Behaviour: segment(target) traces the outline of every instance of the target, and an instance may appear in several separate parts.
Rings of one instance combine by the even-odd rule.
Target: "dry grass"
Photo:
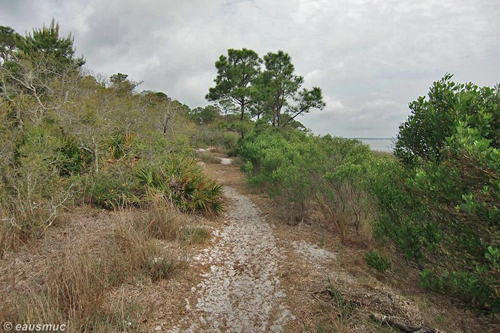
[[[376,151],[373,151],[374,156],[378,158],[381,157],[389,157],[394,158],[394,154],[392,152],[380,151],[374,150]]]
[[[195,155],[197,158],[203,162],[210,164],[219,164],[221,159],[210,152],[197,152]]]
[[[196,227],[187,227],[183,229],[182,241],[184,244],[188,244],[190,245],[203,243],[210,239],[211,234],[210,231],[204,228]]]
[[[173,241],[182,237],[182,227],[187,224],[186,216],[182,213],[172,204],[164,200],[160,200],[155,202],[149,209],[132,221],[135,224],[136,228],[143,231],[153,238]]]
[[[143,214],[111,213],[105,218],[94,219],[90,217],[81,218],[83,222],[75,223],[59,230],[53,230],[39,245],[21,249],[19,253],[10,253],[2,261],[0,267],[3,276],[0,280],[0,321],[10,321],[14,323],[67,323],[71,331],[92,332],[115,332],[138,327],[145,310],[126,297],[108,297],[113,290],[127,283],[136,283],[144,279],[153,282],[172,277],[184,264],[182,260],[169,254],[158,242],[157,238],[181,241],[185,241],[187,228],[182,225],[185,221],[181,213],[166,206],[151,208]],[[198,239],[190,234],[189,239]]]
[[[28,243],[43,236],[47,228],[53,226],[63,226],[68,220],[68,215],[60,212],[61,208],[56,209],[52,209],[41,204],[35,207],[29,208],[27,204],[22,200],[18,200],[16,204],[11,207],[0,206],[0,260],[6,251],[15,251],[24,244]]]

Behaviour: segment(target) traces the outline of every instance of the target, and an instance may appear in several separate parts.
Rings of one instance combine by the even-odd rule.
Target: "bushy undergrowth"
[[[221,197],[221,186],[203,174],[202,170],[197,164],[195,158],[180,156],[171,156],[156,165],[148,165],[140,167],[137,172],[137,176],[140,184],[149,188],[153,192],[149,195],[159,194],[167,198],[183,211],[188,212],[200,212],[207,215],[212,215],[220,213],[223,209]]]
[[[245,163],[242,168],[250,175],[248,181],[251,186],[257,186],[268,189],[269,195],[285,207],[289,220],[297,222],[309,218],[313,210],[319,210],[323,215],[325,220],[335,227],[344,242],[349,230],[359,231],[362,223],[366,222],[371,209],[370,199],[366,194],[365,183],[369,166],[374,157],[369,148],[358,141],[327,136],[320,137],[297,131],[279,132],[261,124],[255,132],[241,141],[238,152]]]
[[[500,266],[498,261],[500,248],[500,89],[487,87],[480,88],[472,84],[457,84],[451,80],[451,74],[431,86],[428,98],[422,97],[410,104],[412,114],[400,128],[395,153],[401,163],[393,169],[393,176],[380,183],[376,191],[382,213],[378,223],[381,233],[395,240],[408,257],[414,260],[423,268],[421,285],[456,297],[484,311],[500,312]]]
[[[190,108],[160,92],[146,91],[138,93],[134,90],[140,83],[127,79],[127,75],[119,73],[105,79],[90,75],[81,68],[84,60],[75,58],[72,39],[59,36],[59,29],[53,24],[50,28],[45,27],[25,37],[18,36],[19,47],[12,49],[7,61],[0,63],[0,143],[0,253],[43,235],[45,229],[57,221],[57,216],[66,209],[85,202],[100,208],[111,209],[132,205],[141,206],[166,197],[185,212],[215,214],[222,210],[220,186],[202,174],[191,159],[193,148],[190,143],[195,133],[196,125],[188,119]],[[162,179],[161,185],[144,182],[142,171],[153,172],[155,179]],[[236,145],[234,136],[226,141],[229,148]],[[44,44],[44,48],[31,48],[40,43]],[[24,45],[24,40],[32,40],[32,43]]]
[[[262,123],[257,125],[255,131],[239,142],[238,153],[245,162],[242,168],[249,174],[249,185],[263,187],[283,206],[290,219],[302,220],[308,217],[312,210],[320,211],[326,220],[334,225],[343,241],[350,230],[357,230],[368,221],[379,238],[392,240],[407,258],[415,262],[422,271],[422,286],[459,298],[469,305],[486,312],[500,312],[500,122],[500,88],[480,88],[472,84],[458,84],[451,81],[451,76],[447,76],[431,87],[428,98],[422,97],[410,104],[412,114],[400,128],[394,156],[376,156],[364,145],[354,140],[315,136],[296,131],[275,131]],[[385,268],[385,264],[370,254],[366,258],[376,268]]]
[[[390,259],[384,256],[379,255],[378,253],[373,251],[370,251],[365,254],[365,261],[368,267],[375,269],[380,272],[383,272],[387,270],[391,267]]]

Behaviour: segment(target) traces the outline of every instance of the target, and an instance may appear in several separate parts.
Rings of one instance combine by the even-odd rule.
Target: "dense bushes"
[[[221,210],[221,195],[219,186],[204,176],[191,158],[193,148],[190,143],[197,127],[187,119],[189,108],[161,92],[144,91],[136,94],[135,89],[139,83],[127,79],[127,75],[119,73],[107,80],[89,75],[81,68],[82,60],[74,58],[72,39],[59,36],[59,29],[54,23],[48,28],[41,28],[25,38],[32,42],[12,50],[8,60],[0,64],[0,143],[0,255],[7,249],[41,235],[46,228],[56,222],[61,211],[75,204],[86,202],[108,209],[130,205],[143,205],[156,200],[155,194],[168,199],[185,211],[214,215]],[[140,170],[150,169],[163,179],[162,188],[141,181]],[[235,146],[235,138],[230,138],[227,144]],[[37,49],[38,42],[48,44]]]
[[[343,242],[350,225],[358,232],[362,221],[366,221],[370,210],[370,203],[365,190],[365,179],[369,165],[374,157],[369,148],[358,141],[327,136],[320,137],[297,131],[280,132],[269,128],[261,124],[259,129],[241,141],[238,152],[245,162],[243,168],[249,175],[249,185],[266,188],[271,196],[286,208],[289,220],[298,221],[308,218],[313,209],[319,210],[327,221],[336,228]]]
[[[370,251],[365,254],[365,261],[368,267],[375,269],[380,272],[383,272],[389,269],[391,265],[390,261],[387,257],[379,255],[379,254],[373,251]]]
[[[410,105],[412,113],[408,119],[400,128],[395,154],[401,162],[398,178],[387,179],[384,196],[378,195],[382,214],[379,220],[379,226],[383,233],[396,241],[402,250],[425,269],[422,273],[422,285],[454,295],[470,304],[485,310],[500,311],[500,267],[497,260],[500,244],[500,88],[478,87],[472,84],[458,84],[451,81],[451,74],[431,86],[428,98],[421,97]]]
[[[183,211],[190,212],[200,212],[209,215],[219,214],[222,210],[221,191],[221,186],[214,181],[209,179],[203,174],[202,170],[197,164],[195,159],[189,157],[179,156],[170,156],[157,165],[148,164],[139,168],[137,174],[140,184],[146,186],[149,190],[154,191],[150,194],[155,195],[155,193],[167,198]]]
[[[215,146],[222,148],[230,155],[235,155],[237,147],[238,141],[240,138],[251,132],[253,124],[249,119],[241,120],[233,115],[226,115],[226,116],[218,118],[212,122],[199,125],[195,135],[194,135],[192,140],[194,145],[198,147]]]
[[[431,87],[428,98],[422,97],[410,104],[412,114],[400,128],[394,156],[374,156],[367,147],[354,140],[315,136],[295,131],[274,131],[261,124],[257,126],[255,132],[240,141],[238,152],[245,162],[243,168],[249,175],[249,184],[263,187],[284,206],[291,219],[301,220],[308,217],[312,210],[321,212],[325,219],[333,224],[343,241],[350,228],[357,231],[362,221],[370,221],[378,237],[391,239],[406,256],[421,268],[421,285],[454,296],[479,310],[500,312],[500,88],[480,88],[472,84],[456,84],[448,75]],[[373,255],[367,255],[367,259],[374,267],[385,266]]]

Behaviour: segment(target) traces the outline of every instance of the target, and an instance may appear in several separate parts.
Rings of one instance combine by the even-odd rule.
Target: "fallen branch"
[[[391,317],[379,314],[372,313],[369,316],[371,319],[383,324],[396,328],[404,332],[415,333],[441,333],[440,331],[435,329],[423,326],[414,326],[408,325],[404,323],[399,319],[395,317]]]

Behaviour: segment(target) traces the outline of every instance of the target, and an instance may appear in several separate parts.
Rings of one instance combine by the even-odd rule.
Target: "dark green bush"
[[[90,197],[90,201],[93,205],[107,209],[114,209],[120,207],[138,204],[139,202],[139,198],[145,191],[132,176],[130,170],[124,171],[128,168],[125,166],[119,165],[100,173],[96,174],[90,177],[87,192]]]
[[[480,311],[493,312],[500,312],[500,301],[492,299],[491,295],[495,293],[495,280],[494,276],[487,276],[478,271],[466,272],[451,272],[445,271],[439,273],[431,269],[424,269],[420,275],[420,283],[422,287],[436,291],[445,294],[453,296],[467,304],[471,305]]]
[[[136,174],[137,179],[142,186],[154,191],[148,195],[158,194],[172,201],[181,211],[201,213],[207,215],[216,215],[223,211],[222,196],[222,189],[220,185],[203,174],[203,170],[196,164],[196,159],[188,157],[172,155],[165,159],[160,164],[152,165],[148,164],[138,167]]]
[[[395,152],[400,164],[392,164],[391,170],[385,165],[374,166],[380,170],[380,178],[372,180],[371,192],[376,196],[381,213],[377,225],[378,233],[393,239],[407,257],[417,262],[423,270],[422,285],[459,298],[472,306],[490,311],[498,311],[500,300],[500,273],[498,262],[494,258],[500,245],[500,92],[498,85],[494,88],[486,87],[480,88],[472,84],[458,84],[450,80],[452,76],[448,75],[431,87],[428,98],[422,97],[409,105],[412,113],[406,122],[401,125]],[[392,171],[384,174],[383,169]]]
[[[370,251],[366,253],[364,258],[367,265],[371,268],[375,269],[380,272],[383,272],[387,270],[391,267],[390,259],[384,256],[381,256],[377,253],[373,251]]]

